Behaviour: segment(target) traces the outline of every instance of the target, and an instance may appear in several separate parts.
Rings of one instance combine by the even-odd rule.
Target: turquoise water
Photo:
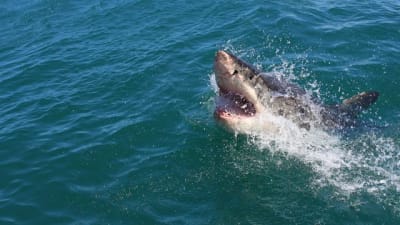
[[[57,0],[13,1],[5,0],[0,7],[0,224],[400,224],[400,75],[400,4],[398,0],[338,1],[172,1],[73,1]],[[212,67],[214,54],[219,49],[226,49],[261,67],[266,71],[279,70],[325,102],[336,102],[364,90],[376,90],[382,93],[377,103],[361,116],[362,124],[344,134],[309,133],[304,136],[295,130],[289,130],[278,137],[266,133],[258,136],[233,135],[217,125],[212,116],[215,92]]]

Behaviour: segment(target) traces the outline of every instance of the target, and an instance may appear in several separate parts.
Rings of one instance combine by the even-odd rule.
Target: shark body
[[[263,131],[272,132],[280,129],[279,124],[275,120],[278,118],[284,118],[294,123],[301,128],[308,130],[315,128],[330,129],[347,127],[353,125],[358,114],[362,111],[366,109],[377,100],[379,93],[375,91],[365,91],[343,101],[342,103],[333,105],[324,105],[318,100],[309,98],[305,90],[298,85],[285,80],[277,72],[265,73],[260,71],[253,66],[229,52],[221,50],[216,53],[214,64],[214,69],[216,81],[219,89],[219,95],[216,102],[216,107],[214,115],[217,120],[230,130],[240,133],[248,133],[251,131]]]

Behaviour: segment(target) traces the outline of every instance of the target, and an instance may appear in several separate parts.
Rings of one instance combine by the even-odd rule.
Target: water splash
[[[269,123],[273,122],[278,128],[276,132],[248,131],[250,144],[255,144],[260,151],[269,151],[273,153],[283,153],[289,157],[293,157],[303,162],[307,166],[311,167],[316,175],[313,184],[316,188],[333,187],[340,193],[346,196],[361,193],[368,193],[374,195],[379,202],[391,207],[393,211],[400,212],[400,205],[392,204],[393,201],[400,202],[400,144],[393,138],[384,136],[377,130],[357,133],[348,137],[336,133],[332,133],[319,129],[313,129],[309,131],[300,128],[291,121],[279,116],[268,114],[257,117],[260,123],[268,121]],[[284,75],[283,79],[296,80],[298,76],[295,76],[295,64],[282,60],[281,64],[271,69]],[[305,85],[310,100],[312,95],[320,96],[320,85],[315,81],[310,81]],[[215,74],[210,74],[210,85],[217,94],[218,88],[215,81]],[[246,56],[246,51],[238,51],[228,46],[228,50],[241,57]],[[308,77],[307,73],[299,77]]]

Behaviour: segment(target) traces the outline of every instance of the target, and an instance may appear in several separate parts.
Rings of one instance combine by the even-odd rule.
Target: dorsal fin
[[[360,93],[349,98],[344,100],[343,101],[341,105],[339,105],[339,108],[340,112],[353,116],[357,116],[360,112],[370,107],[377,99],[379,95],[379,93],[375,91],[366,91],[361,93]]]

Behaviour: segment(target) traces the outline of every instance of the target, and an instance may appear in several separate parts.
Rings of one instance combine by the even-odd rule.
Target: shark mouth
[[[220,93],[217,99],[216,104],[215,116],[220,117],[218,118],[240,117],[250,117],[255,116],[256,112],[256,109],[253,103],[252,103],[242,95],[234,92],[226,91],[220,89]]]

